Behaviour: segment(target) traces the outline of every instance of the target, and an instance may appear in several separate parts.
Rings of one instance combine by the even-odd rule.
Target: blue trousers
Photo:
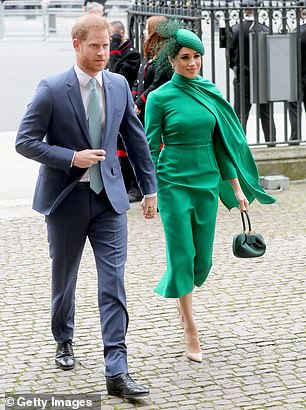
[[[106,369],[105,376],[114,376],[123,372],[127,372],[127,353],[125,338],[128,325],[128,316],[126,304],[126,295],[124,287],[124,270],[127,254],[127,222],[126,213],[118,214],[112,208],[104,191],[97,196],[90,188],[89,183],[80,182],[76,187],[64,200],[52,214],[46,217],[50,255],[52,262],[52,331],[54,338],[58,343],[73,339],[74,328],[75,294],[77,275],[85,243],[88,238],[92,247],[95,259],[98,277],[98,302],[99,308]]]

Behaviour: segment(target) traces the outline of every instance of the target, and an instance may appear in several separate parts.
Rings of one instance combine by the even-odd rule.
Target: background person
[[[254,21],[254,10],[250,9],[245,9],[244,13],[245,19],[242,24],[236,24],[231,27],[233,39],[233,44],[230,50],[230,66],[234,71],[234,79],[233,83],[234,89],[234,109],[241,123],[245,125],[244,130],[246,133],[246,126],[251,108],[250,79],[249,35],[251,31],[262,32],[269,32],[269,28],[263,24]],[[265,142],[275,142],[276,138],[276,132],[274,119],[272,116],[272,131],[270,135],[270,118],[269,103],[259,104],[260,118],[264,134]],[[239,32],[241,28],[243,31],[244,62],[243,71],[240,66],[240,49]],[[240,95],[241,79],[243,75],[244,81],[244,98],[245,116],[243,120],[241,117],[241,99]],[[242,4],[253,8],[256,4],[254,0],[245,0]],[[269,144],[270,147],[276,144]]]
[[[302,92],[301,99],[302,103],[304,107],[304,111],[306,112],[306,23],[300,25],[300,36],[301,58],[301,94]],[[298,111],[297,113],[298,103],[296,102],[292,102],[288,104],[289,112],[289,116],[291,127],[291,133],[290,140],[298,144],[298,133],[297,129]],[[300,9],[300,15],[303,22],[306,18],[306,9]],[[304,1],[299,3],[302,6],[306,6]]]
[[[156,69],[154,63],[155,58],[158,51],[158,45],[163,38],[157,32],[158,27],[166,22],[168,18],[158,15],[160,16],[152,16],[147,19],[144,35],[144,57],[142,60],[137,76],[137,78],[132,89],[132,92],[135,104],[134,109],[141,122],[144,123],[146,100],[149,93],[170,79],[172,74],[170,75],[162,70]],[[139,192],[138,187],[133,183],[129,191],[129,198],[135,198],[136,201],[139,196]]]
[[[127,79],[127,80],[131,89],[136,79],[138,70],[140,65],[140,54],[134,47],[131,41],[125,38],[125,29],[124,25],[121,21],[118,20],[111,22],[112,34],[110,48],[110,57],[108,67],[111,72],[119,73]],[[120,161],[121,169],[130,203],[139,201],[142,199],[142,195],[136,181],[135,174],[127,155],[121,136],[119,134],[118,139],[118,148],[117,153]]]
[[[102,6],[104,10],[105,6],[106,0],[98,0],[93,3],[98,3],[102,5]],[[89,4],[90,3],[92,2],[89,0],[85,0],[83,6],[84,4],[85,9]]]
[[[134,109],[142,123],[144,123],[144,119],[146,103],[147,98],[150,92],[156,89],[161,85],[170,80],[172,73],[170,74],[161,69],[161,70],[155,68],[154,61],[159,50],[158,46],[163,39],[157,30],[161,25],[166,23],[167,18],[159,15],[160,16],[152,16],[147,19],[144,37],[145,38],[144,45],[144,57],[142,61],[138,72],[136,81],[133,87],[132,92],[135,104]]]
[[[135,48],[130,40],[125,37],[125,29],[124,25],[121,21],[117,20],[111,22],[112,33],[110,47],[110,56],[108,66],[109,70],[116,73],[120,74],[124,76],[128,82],[130,89],[131,89],[136,79],[141,59],[140,54]]]
[[[85,12],[89,14],[96,14],[101,16],[105,16],[104,6],[101,4],[97,2],[89,2],[83,7],[85,8]]]
[[[33,98],[21,122],[16,139],[16,152],[41,163],[32,208],[45,215],[47,225],[50,256],[52,260],[52,332],[57,345],[55,360],[56,366],[67,371],[76,367],[72,344],[74,329],[75,294],[78,269],[87,236],[93,249],[98,275],[98,300],[104,351],[106,383],[108,393],[129,398],[147,395],[149,390],[133,381],[128,372],[125,338],[128,324],[128,316],[124,283],[124,270],[127,252],[127,225],[126,214],[129,204],[116,152],[118,131],[122,134],[143,193],[152,195],[143,199],[142,208],[146,218],[153,218],[156,212],[156,200],[154,196],[156,189],[154,170],[143,128],[133,109],[133,103],[128,84],[122,76],[104,70],[108,62],[111,27],[106,18],[88,13],[77,19],[72,29],[72,42],[75,52],[75,65],[67,71],[41,81]]]
[[[249,203],[255,198],[264,203],[273,203],[274,199],[265,193],[261,187],[255,162],[247,143],[245,135],[231,105],[224,99],[215,85],[199,76],[204,48],[200,39],[190,31],[173,24],[163,27],[163,34],[166,40],[157,59],[161,67],[166,65],[169,58],[174,70],[173,79],[149,94],[147,101],[145,121],[146,133],[157,175],[158,193],[158,205],[166,239],[166,257],[167,269],[154,291],[166,298],[179,298],[179,307],[181,314],[181,322],[184,326],[186,355],[191,361],[202,362],[202,353],[196,324],[193,317],[192,306],[192,293],[195,286],[201,286],[206,279],[211,268],[214,237],[219,194],[224,204],[230,209],[238,206],[241,212],[248,209]],[[160,152],[160,144],[164,146]]]

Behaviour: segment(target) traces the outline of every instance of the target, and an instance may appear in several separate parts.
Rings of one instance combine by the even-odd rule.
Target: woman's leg
[[[184,324],[185,338],[186,350],[186,354],[189,359],[200,362],[202,361],[202,354],[198,334],[197,327],[193,317],[192,310],[192,292],[191,292],[178,299],[182,316]]]
[[[184,329],[184,318],[180,305],[180,299],[176,299],[176,305],[179,317],[180,324]]]

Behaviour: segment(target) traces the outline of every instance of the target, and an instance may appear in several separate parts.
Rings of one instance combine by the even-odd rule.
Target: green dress
[[[148,140],[157,175],[158,197],[158,205],[165,233],[167,269],[155,290],[160,295],[170,298],[178,298],[192,291],[194,286],[201,286],[207,277],[212,265],[212,256],[218,201],[218,196],[222,190],[224,203],[230,208],[238,204],[227,187],[223,187],[221,182],[237,177],[243,171],[235,156],[233,157],[221,134],[220,123],[224,121],[209,104],[216,102],[210,97],[208,103],[196,100],[194,95],[199,93],[194,88],[195,82],[175,73],[172,80],[150,94],[147,103],[145,125]],[[273,202],[273,198],[262,192],[261,202]],[[252,200],[252,188],[245,186],[249,199]],[[213,89],[213,93],[220,97],[218,90]],[[257,185],[254,190],[263,191]],[[186,92],[191,85],[190,93]]]

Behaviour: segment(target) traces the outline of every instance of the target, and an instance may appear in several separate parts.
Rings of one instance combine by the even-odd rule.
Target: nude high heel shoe
[[[186,350],[185,351],[186,357],[192,361],[198,362],[201,363],[203,359],[203,356],[201,348],[200,347],[200,351],[196,352],[190,351],[188,345],[187,339],[186,332],[184,333]],[[196,336],[193,336],[189,339],[193,339],[197,337]],[[190,341],[189,342],[190,344]]]
[[[186,357],[192,361],[194,361],[200,363],[202,362],[203,358],[202,352],[195,353],[187,352],[186,350]]]

